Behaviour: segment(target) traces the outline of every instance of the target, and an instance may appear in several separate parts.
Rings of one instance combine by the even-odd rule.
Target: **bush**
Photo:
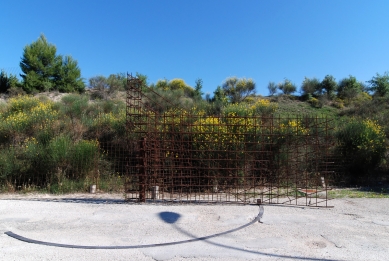
[[[15,173],[15,172],[19,167],[16,158],[16,153],[15,149],[11,147],[6,150],[0,150],[0,181],[6,181],[10,182],[12,179],[11,180],[11,175]]]
[[[338,131],[337,136],[336,134],[339,143],[338,148],[340,155],[349,160],[350,164],[348,170],[352,177],[351,177],[354,181],[359,178],[364,176],[379,165],[385,157],[386,149],[386,137],[383,128],[375,121],[369,119],[361,120],[353,119],[342,129]]]
[[[75,118],[81,119],[82,115],[84,114],[86,109],[88,106],[88,102],[89,98],[87,96],[83,95],[73,94],[68,94],[70,95],[63,96],[62,99],[62,103],[63,105],[61,109],[62,112],[73,120]]]
[[[320,108],[323,106],[323,105],[319,99],[312,97],[308,102],[313,106],[311,107]]]
[[[276,103],[271,102],[270,100],[264,99],[257,99],[257,100],[251,103],[243,103],[229,104],[223,108],[223,115],[227,116],[230,115],[234,114],[233,116],[245,117],[246,116],[267,116],[272,114],[276,111],[278,107]]]
[[[83,178],[87,175],[89,171],[93,170],[96,165],[98,158],[98,152],[99,144],[97,141],[81,140],[72,147],[69,154],[69,163],[77,172],[76,179]]]
[[[35,98],[26,96],[21,97],[13,98],[9,99],[8,105],[4,112],[0,114],[0,143],[10,139],[14,140],[18,137],[28,136],[33,134],[42,130],[50,130],[53,124],[58,118],[58,113],[54,108],[54,102],[42,102]]]
[[[344,101],[342,99],[338,98],[337,98],[333,101],[332,106],[339,109],[343,109],[344,107]]]
[[[35,107],[39,104],[39,100],[36,98],[29,96],[19,96],[21,97],[11,98],[8,103],[9,105],[9,111],[12,112],[17,112],[26,111],[30,110]]]
[[[99,145],[96,141],[82,140],[74,144],[68,136],[60,136],[44,143],[39,142],[36,138],[26,138],[15,146],[11,145],[5,148],[0,151],[0,180],[9,182],[15,180],[18,186],[32,185],[45,186],[59,182],[63,179],[74,180],[83,180],[95,167],[98,160],[99,150]]]
[[[82,135],[75,135],[77,128],[84,129],[79,119],[84,115],[88,105],[88,98],[78,95],[64,96],[64,103],[61,107],[49,100],[43,101],[33,97],[25,96],[10,99],[0,113],[0,179],[6,182],[12,181],[15,186],[22,186],[29,185],[44,186],[60,180],[59,176],[70,179],[84,178],[93,167],[98,154],[98,146],[96,142],[83,139]],[[73,124],[69,124],[70,117]]]
[[[27,93],[22,89],[24,88],[18,87],[12,87],[8,89],[8,95],[11,97],[15,97],[24,95]]]

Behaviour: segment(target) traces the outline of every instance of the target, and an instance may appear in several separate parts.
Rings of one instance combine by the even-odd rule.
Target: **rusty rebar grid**
[[[169,102],[169,109],[161,112],[153,108],[153,100],[145,94],[140,80],[128,75],[126,127],[129,156],[125,189],[127,199],[142,202],[150,201],[157,202],[228,202],[248,204],[260,201],[264,204],[284,204],[327,207],[329,185],[335,172],[334,161],[331,150],[334,146],[331,133],[333,129],[330,119],[315,117],[288,117],[284,118],[265,115],[241,117],[229,115],[208,116],[192,111],[186,111]],[[150,89],[148,93],[160,98],[159,94]]]

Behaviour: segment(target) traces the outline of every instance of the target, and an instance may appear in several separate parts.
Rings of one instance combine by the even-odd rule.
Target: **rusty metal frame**
[[[293,117],[285,118],[272,115],[248,116],[244,117],[224,115],[208,116],[181,109],[169,101],[163,100],[170,105],[170,109],[160,112],[153,108],[153,100],[147,95],[151,93],[160,99],[165,99],[151,89],[144,93],[141,79],[128,75],[126,126],[127,132],[126,136],[128,148],[127,179],[125,186],[126,200],[140,202],[177,202],[186,203],[213,202],[254,204],[283,204],[328,207],[328,197],[327,193],[334,171],[333,165],[334,161],[331,157],[331,149],[334,144],[331,134],[333,129],[330,119],[314,117]]]

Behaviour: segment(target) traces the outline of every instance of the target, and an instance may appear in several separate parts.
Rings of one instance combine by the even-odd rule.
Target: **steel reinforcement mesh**
[[[126,123],[128,154],[126,174],[125,195],[128,200],[140,202],[206,202],[280,204],[319,206],[327,207],[327,192],[334,173],[334,162],[331,155],[331,150],[333,146],[331,121],[325,118],[312,117],[297,117],[283,118],[272,115],[263,116],[243,116],[225,115],[211,116],[193,111],[183,110],[168,101],[163,101],[173,105],[161,113],[152,105],[156,102],[150,96],[164,99],[151,89],[144,93],[141,80],[128,75]]]

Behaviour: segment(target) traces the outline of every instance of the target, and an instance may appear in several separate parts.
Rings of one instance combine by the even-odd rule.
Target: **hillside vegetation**
[[[69,94],[47,93],[34,96],[18,96],[5,99],[0,104],[0,182],[1,190],[11,191],[18,190],[41,190],[53,192],[85,191],[93,183],[99,183],[101,189],[112,190],[119,190],[123,184],[122,178],[125,174],[124,164],[120,164],[126,151],[125,138],[125,92],[117,92],[107,95],[105,99],[96,98],[96,89],[83,94]],[[389,114],[389,98],[369,99],[357,105],[352,103],[347,107],[339,108],[329,105],[324,105],[318,108],[296,96],[282,95],[275,97],[260,97],[252,96],[246,101],[234,104],[218,104],[214,101],[196,100],[187,96],[182,92],[176,92],[168,90],[159,92],[167,98],[176,97],[177,105],[212,118],[220,114],[249,115],[276,115],[281,117],[309,115],[334,119],[333,124],[337,141],[338,159],[348,159],[346,168],[338,182],[346,182],[346,184],[368,184],[387,181],[388,171],[388,145],[389,123],[385,120]],[[161,100],[154,105],[160,111],[169,110],[169,105]]]
[[[14,75],[1,71],[0,78],[0,189],[9,191],[35,189],[57,192],[84,190],[91,184],[99,184],[100,189],[115,190],[122,186],[125,169],[126,149],[125,138],[127,74],[122,73],[112,74],[108,76],[96,75],[85,82],[77,63],[71,56],[64,56],[56,54],[56,47],[48,42],[42,34],[37,40],[24,48],[20,64],[22,70],[21,79]],[[157,113],[169,112],[175,106],[191,113],[201,115],[203,119],[193,123],[194,129],[207,122],[218,122],[223,115],[238,117],[256,116],[295,117],[320,117],[329,119],[333,130],[331,134],[335,141],[332,152],[342,168],[336,180],[337,184],[367,184],[389,181],[389,72],[374,75],[368,82],[361,82],[351,75],[338,81],[332,75],[327,75],[321,80],[314,78],[305,78],[300,85],[300,95],[296,95],[297,86],[286,77],[281,83],[269,82],[268,86],[269,96],[256,95],[256,82],[250,78],[228,77],[212,94],[202,92],[203,79],[197,79],[193,87],[181,79],[164,79],[149,84],[145,75],[136,72],[136,77],[142,80],[141,89],[148,98],[142,102]],[[223,122],[221,126],[226,132],[230,123]],[[302,123],[298,121],[285,123],[297,126]]]

